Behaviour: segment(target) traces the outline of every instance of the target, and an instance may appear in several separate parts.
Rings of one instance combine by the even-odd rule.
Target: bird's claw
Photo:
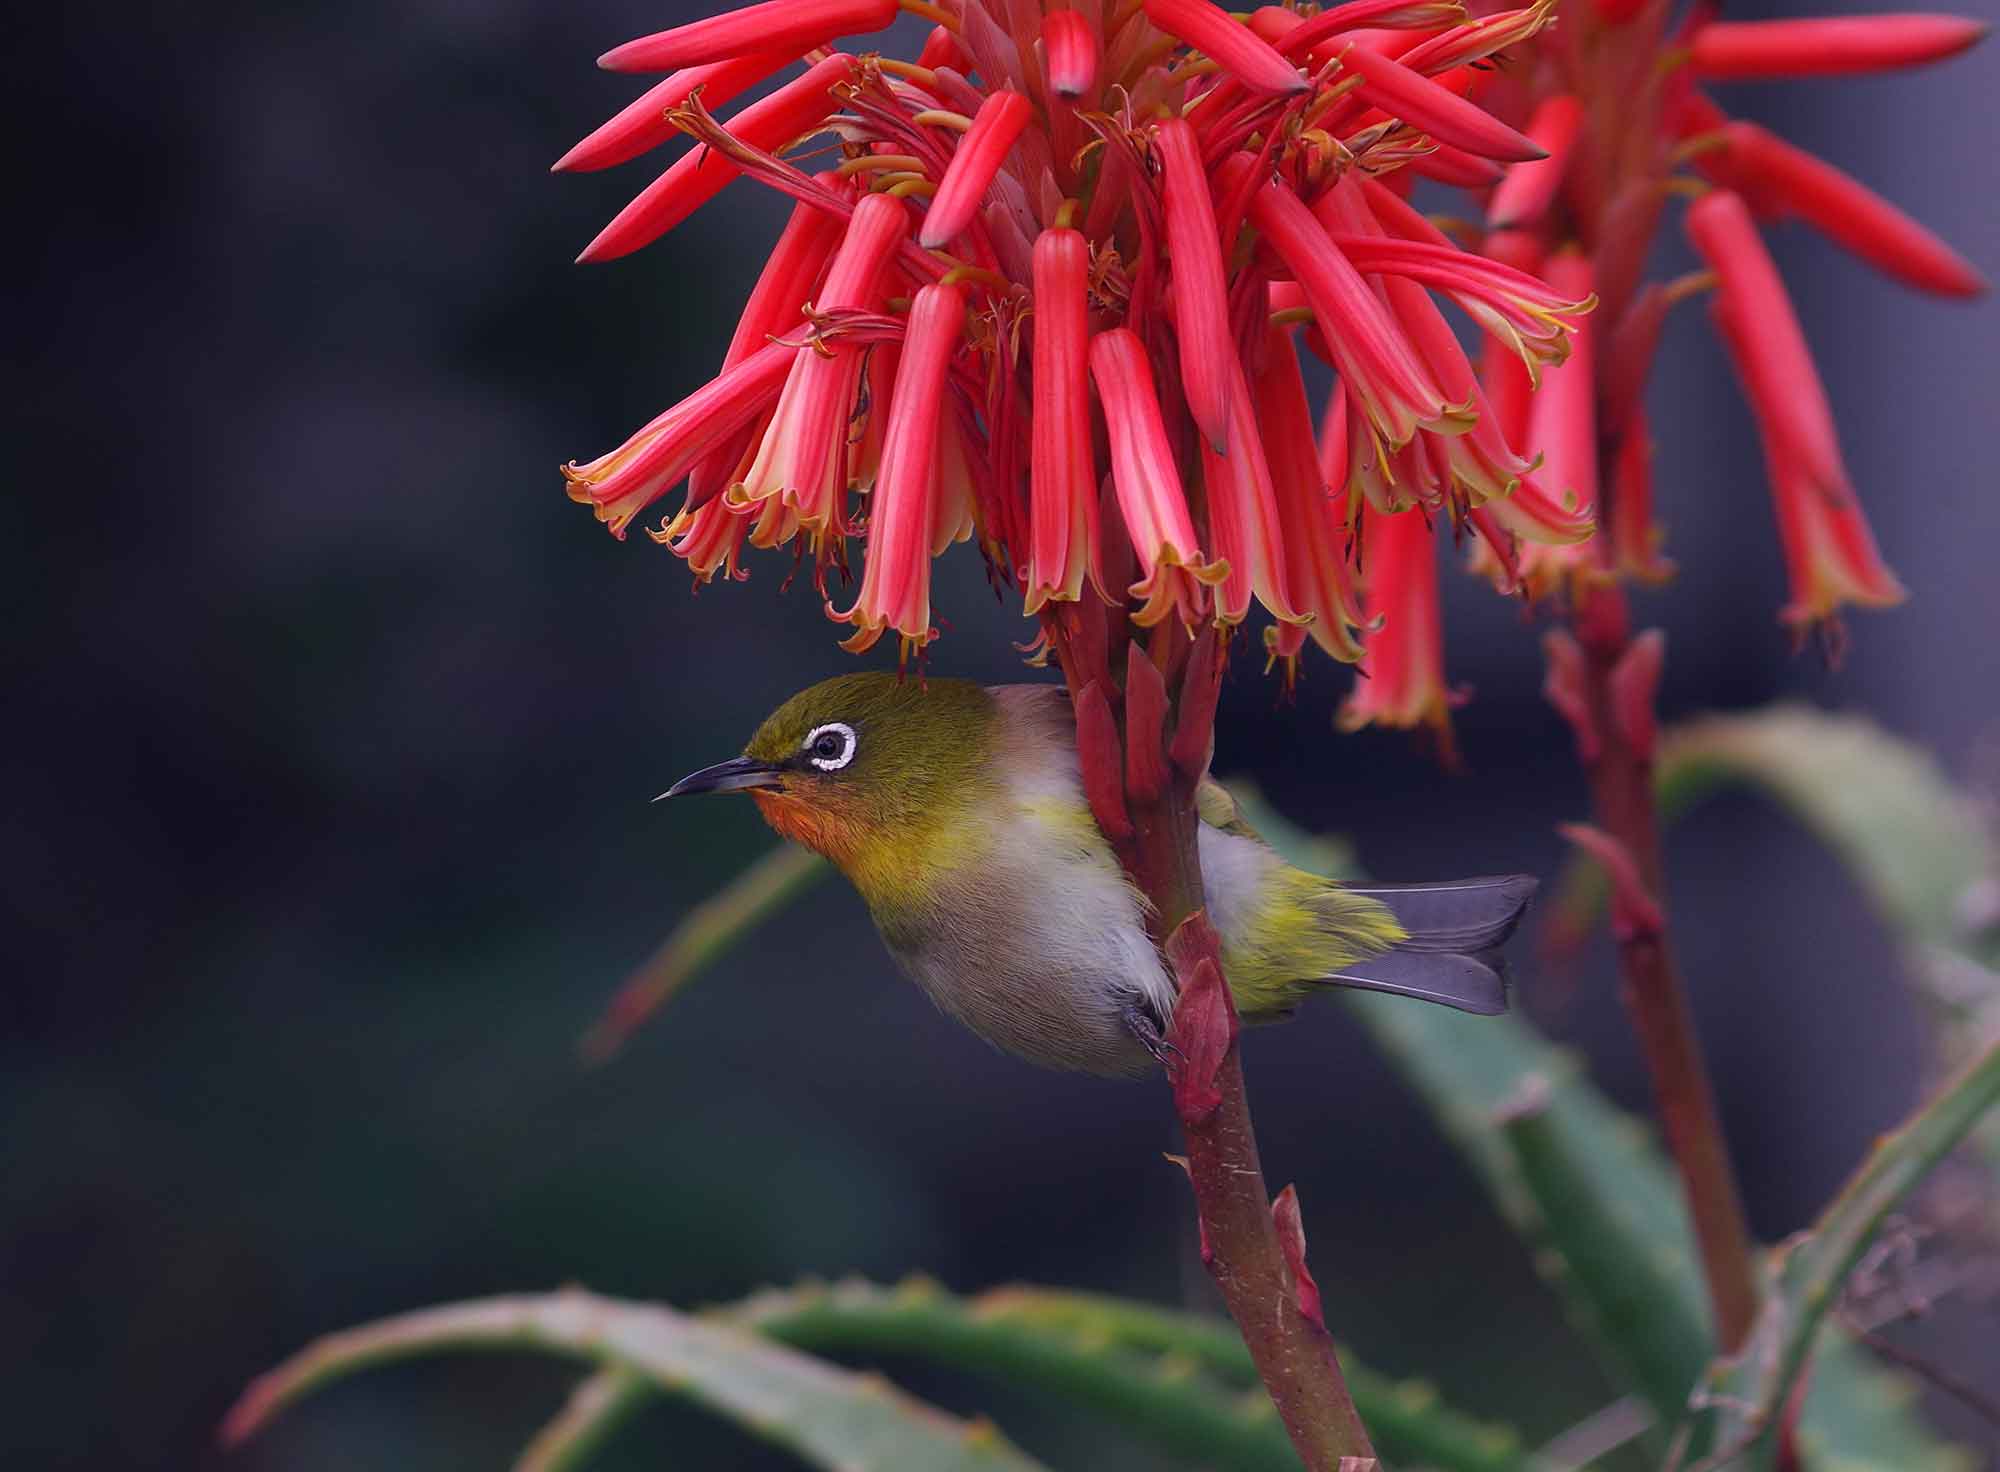
[[[1145,1001],[1135,998],[1124,1004],[1123,1018],[1128,1029],[1156,1063],[1165,1068],[1184,1060],[1184,1054],[1167,1036],[1151,1008]]]

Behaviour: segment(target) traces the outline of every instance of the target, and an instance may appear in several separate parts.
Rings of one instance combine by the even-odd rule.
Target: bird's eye
[[[853,758],[857,743],[856,733],[852,727],[844,723],[835,722],[817,727],[806,738],[804,748],[812,765],[822,771],[837,771],[847,766]]]

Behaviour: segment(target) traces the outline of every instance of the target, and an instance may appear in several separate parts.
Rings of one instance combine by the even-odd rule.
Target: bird
[[[747,792],[775,832],[826,857],[858,890],[892,959],[945,1012],[1000,1049],[1046,1067],[1110,1076],[1140,1075],[1172,1052],[1165,1039],[1176,995],[1172,974],[1147,929],[1148,906],[1096,824],[1084,792],[1068,690],[1056,684],[1002,684],[859,671],[826,679],[785,700],[758,728],[740,755],[682,777],[655,801],[701,793]],[[1245,1023],[1284,1021],[1303,1001],[1331,986],[1389,992],[1487,1016],[1507,1010],[1507,981],[1500,948],[1519,922],[1537,886],[1531,875],[1506,875],[1421,885],[1350,886],[1289,866],[1245,824],[1226,789],[1205,775],[1198,790],[1198,856],[1209,918],[1220,936],[1223,970]]]

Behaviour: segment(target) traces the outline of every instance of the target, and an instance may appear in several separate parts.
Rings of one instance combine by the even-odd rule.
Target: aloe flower
[[[834,43],[885,28],[899,10],[886,0],[785,0],[748,7],[615,47],[604,67],[669,74],[562,158],[564,171],[605,169],[688,133],[693,141],[583,252],[592,261],[638,250],[746,174],[796,201],[714,380],[599,459],[565,468],[571,491],[619,535],[648,510],[662,517],[652,533],[701,579],[745,576],[762,548],[802,558],[859,650],[893,630],[907,660],[932,640],[928,559],[957,539],[975,538],[1000,586],[1045,620],[1079,599],[1119,608],[1136,628],[1233,629],[1261,609],[1274,623],[1265,641],[1289,677],[1306,642],[1349,664],[1367,659],[1363,629],[1421,617],[1425,602],[1388,586],[1411,558],[1368,570],[1368,616],[1359,592],[1364,544],[1398,545],[1404,517],[1424,535],[1485,540],[1498,563],[1515,566],[1523,540],[1568,544],[1591,534],[1592,508],[1534,485],[1535,448],[1496,411],[1443,311],[1458,310],[1532,381],[1563,360],[1591,302],[1453,241],[1405,201],[1418,170],[1497,178],[1566,144],[1574,126],[1513,127],[1476,101],[1491,67],[1547,25],[1548,4],[1472,20],[1448,0],[1361,0],[1308,17],[1266,8],[1245,21],[1204,0],[1065,6],[902,3],[935,24],[914,63]],[[1298,365],[1298,338],[1337,370],[1330,398],[1315,405]],[[774,75],[775,90],[724,117],[713,109]],[[858,593],[839,598],[829,581],[859,575]]]
[[[1546,158],[1511,164],[1486,193],[1483,254],[1543,279],[1559,296],[1593,290],[1602,308],[1562,337],[1573,353],[1568,367],[1547,371],[1530,407],[1523,375],[1490,348],[1481,358],[1481,386],[1508,432],[1544,457],[1530,484],[1561,501],[1597,505],[1601,534],[1582,547],[1525,546],[1512,566],[1481,545],[1473,563],[1501,583],[1539,596],[1576,595],[1582,582],[1625,578],[1658,583],[1673,572],[1656,522],[1644,387],[1666,315],[1676,303],[1713,293],[1711,315],[1758,422],[1791,590],[1779,617],[1800,636],[1815,630],[1837,650],[1842,608],[1894,604],[1904,592],[1880,554],[1840,452],[1835,417],[1778,273],[1760,238],[1757,219],[1799,218],[1892,279],[1939,295],[1969,297],[1986,289],[1978,273],[1948,246],[1866,186],[1752,122],[1731,119],[1708,91],[1713,84],[1876,71],[1941,61],[1976,43],[1985,28],[1948,15],[1875,15],[1745,22],[1717,20],[1714,6],[1699,0],[1676,25],[1666,6],[1641,0],[1598,0],[1566,9],[1563,26],[1538,61],[1494,86],[1486,101],[1545,150]],[[1709,270],[1671,283],[1643,284],[1643,267],[1670,198],[1691,195],[1685,229]],[[1517,494],[1493,512],[1499,521],[1538,500]]]

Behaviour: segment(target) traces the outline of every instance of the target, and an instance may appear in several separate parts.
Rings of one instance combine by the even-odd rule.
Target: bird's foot
[[[1152,1008],[1145,1000],[1136,997],[1124,1003],[1123,1018],[1128,1029],[1154,1060],[1164,1069],[1184,1059],[1181,1050],[1170,1041]]]

